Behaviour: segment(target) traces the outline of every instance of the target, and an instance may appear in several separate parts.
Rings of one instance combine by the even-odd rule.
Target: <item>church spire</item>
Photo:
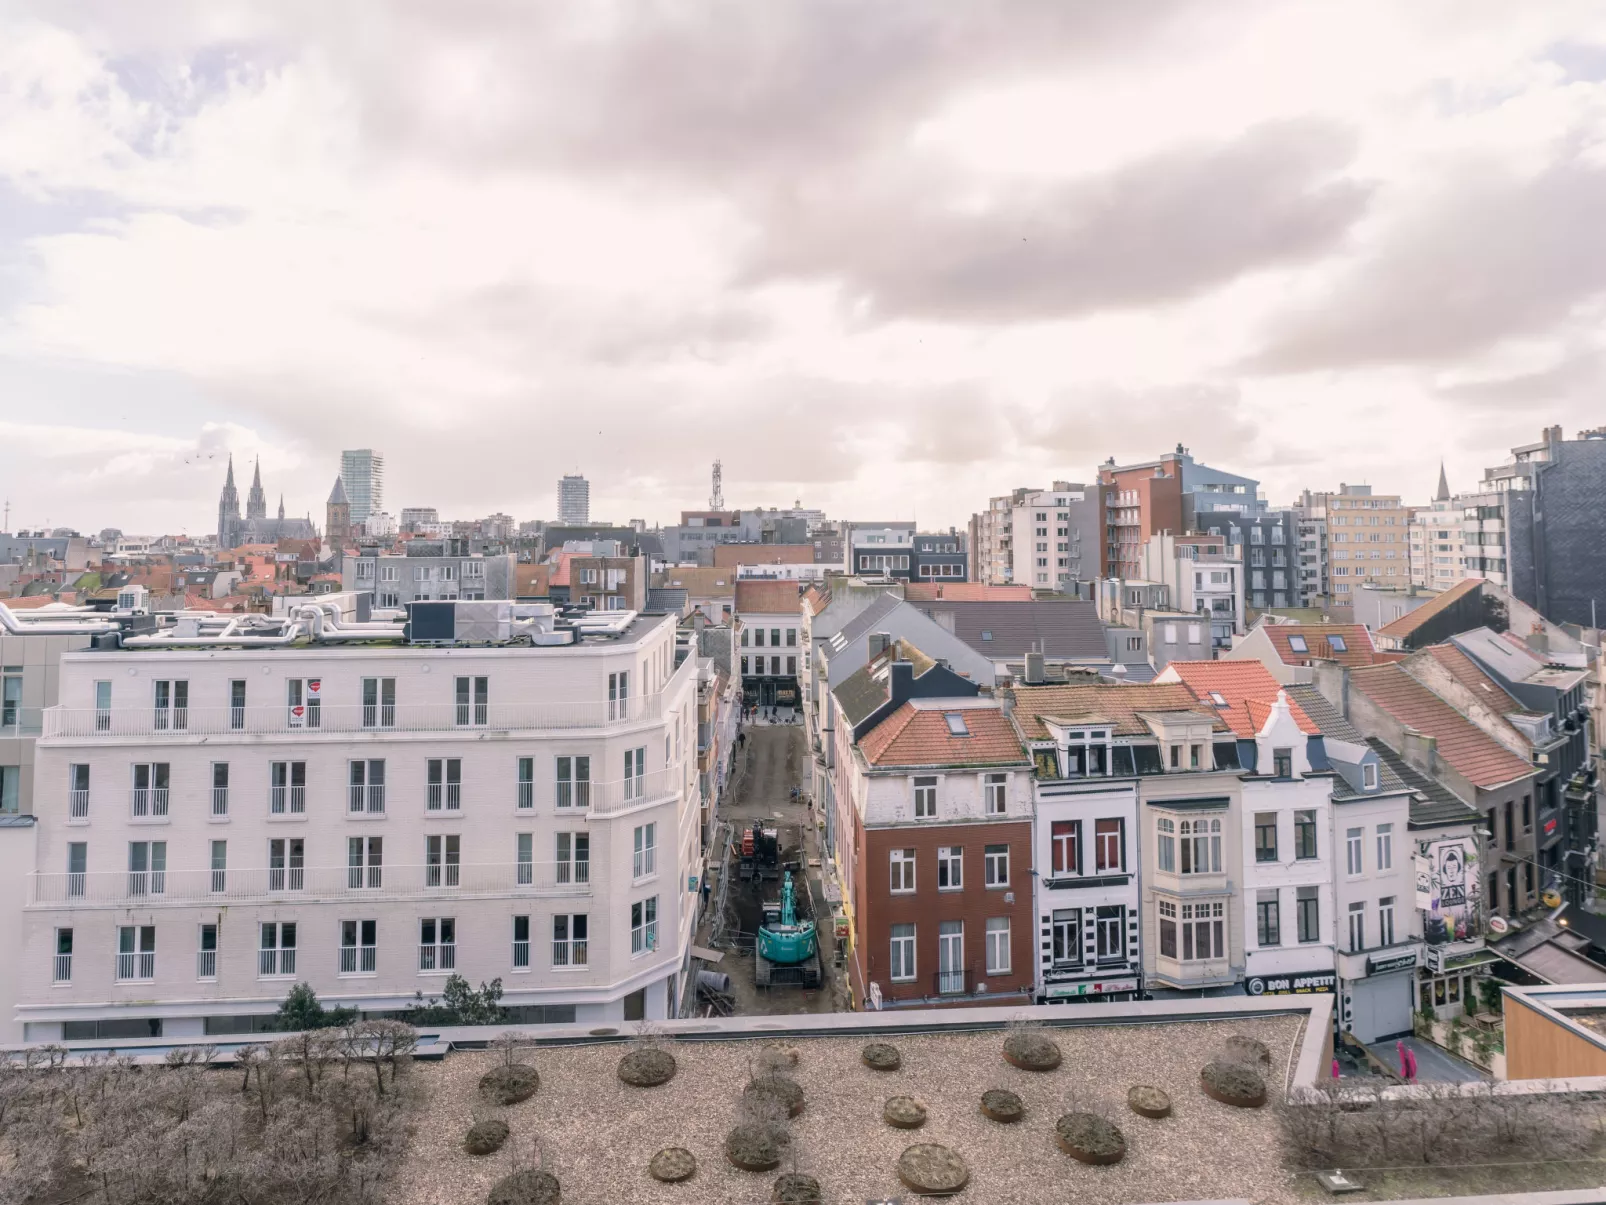
[[[285,512],[283,496],[281,492],[281,496],[279,502],[277,516],[279,521],[282,523],[285,518]]]
[[[221,547],[230,548],[236,546],[240,519],[239,499],[234,479],[231,454],[225,484],[220,494],[218,513],[217,538]]]
[[[260,471],[260,457],[256,461],[252,485],[246,501],[246,520],[266,519],[267,515],[266,501],[261,482]]]
[[[1434,501],[1445,502],[1450,500],[1450,495],[1444,463],[1441,457],[1441,469],[1439,481]]]

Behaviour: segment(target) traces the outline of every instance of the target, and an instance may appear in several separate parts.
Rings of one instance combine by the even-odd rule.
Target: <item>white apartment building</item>
[[[16,1014],[29,1041],[242,1032],[260,1028],[294,982],[308,981],[323,1001],[379,1015],[404,1009],[456,972],[475,983],[500,978],[514,1020],[603,1022],[676,1015],[702,873],[696,754],[696,657],[677,662],[674,618],[626,613],[563,624],[548,607],[458,602],[415,605],[413,644],[392,624],[340,626],[348,596],[330,596],[288,618],[186,620],[160,634],[62,656],[58,705],[46,709],[35,769],[36,855],[23,914]]]
[[[1467,576],[1464,565],[1463,530],[1465,506],[1461,500],[1445,498],[1411,510],[1408,529],[1408,550],[1411,585],[1437,592],[1449,588]]]
[[[983,584],[1020,584],[1048,590],[1059,588],[1063,582],[1089,580],[1097,576],[1096,556],[1101,532],[1097,488],[1058,480],[1047,490],[1021,488],[990,500],[988,509],[973,516],[970,527],[970,556],[972,577]],[[1089,563],[1083,564],[1083,533],[1087,534]]]

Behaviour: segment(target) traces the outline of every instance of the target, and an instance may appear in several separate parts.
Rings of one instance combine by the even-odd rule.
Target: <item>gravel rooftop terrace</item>
[[[897,1181],[899,1154],[913,1142],[942,1142],[963,1154],[972,1178],[956,1200],[1017,1205],[1063,1205],[1233,1198],[1289,1203],[1299,1199],[1282,1159],[1275,1110],[1302,1023],[1297,1016],[1259,1016],[1231,1020],[1050,1028],[1064,1055],[1060,1069],[1042,1074],[1015,1069],[1001,1058],[1003,1031],[883,1036],[902,1051],[902,1069],[879,1073],[861,1064],[862,1037],[779,1038],[801,1054],[793,1075],[806,1092],[806,1110],[792,1125],[799,1171],[818,1177],[826,1203],[889,1197],[920,1200]],[[468,1205],[484,1201],[491,1185],[510,1171],[508,1150],[478,1159],[464,1153],[461,1141],[476,1115],[504,1117],[513,1131],[509,1149],[539,1139],[546,1168],[559,1176],[564,1205],[768,1203],[775,1177],[791,1168],[790,1159],[768,1174],[741,1172],[727,1162],[722,1148],[761,1040],[667,1042],[679,1065],[675,1079],[657,1088],[628,1088],[616,1075],[625,1044],[530,1048],[519,1056],[539,1069],[541,1083],[532,1099],[500,1110],[481,1103],[476,1083],[500,1056],[469,1051],[415,1067],[426,1094],[396,1205]],[[1239,1109],[1212,1101],[1199,1089],[1199,1072],[1232,1033],[1256,1037],[1273,1051],[1267,1108]],[[1055,1119],[1071,1109],[1101,1111],[1123,1129],[1129,1150],[1124,1161],[1110,1167],[1085,1166],[1057,1149]],[[681,1184],[660,1184],[646,1173],[652,1154],[669,1145],[689,1148],[697,1158],[696,1174]],[[979,1113],[980,1094],[992,1087],[1010,1088],[1024,1099],[1027,1115],[1016,1125],[997,1124]],[[920,1130],[897,1130],[881,1120],[884,1100],[891,1095],[915,1095],[929,1106],[930,1118]],[[1148,1121],[1127,1109],[1126,1090],[1137,1083],[1160,1086],[1173,1097],[1172,1117]]]

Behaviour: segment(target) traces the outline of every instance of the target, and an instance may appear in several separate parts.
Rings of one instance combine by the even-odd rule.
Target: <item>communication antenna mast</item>
[[[716,458],[712,470],[712,490],[709,501],[709,508],[713,511],[719,511],[724,509],[724,502],[722,488],[722,462]]]

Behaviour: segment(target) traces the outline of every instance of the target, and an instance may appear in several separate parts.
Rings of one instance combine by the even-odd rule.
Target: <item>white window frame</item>
[[[656,823],[649,823],[635,827],[633,834],[633,879],[637,881],[656,876]]]
[[[889,859],[889,892],[895,894],[909,894],[916,892],[916,852],[913,848],[891,849]]]
[[[1377,869],[1379,873],[1392,870],[1392,823],[1379,823],[1376,830],[1376,847]]]
[[[984,886],[988,888],[1009,888],[1009,847],[1008,843],[984,845]]]
[[[913,793],[914,813],[915,819],[931,819],[937,816],[937,798],[938,780],[936,776],[914,776],[913,781]]]
[[[940,846],[937,850],[937,888],[939,892],[957,892],[963,890],[963,847],[951,846]]]
[[[654,896],[630,903],[631,956],[636,957],[655,951],[657,945],[658,897]]]
[[[914,923],[891,925],[889,933],[889,978],[893,983],[912,982],[917,979],[917,952],[916,941],[917,931]]]
[[[984,777],[985,809],[988,815],[1006,815],[1008,808],[1008,773],[986,773]]]
[[[986,972],[989,975],[1006,975],[1011,973],[1011,928],[1010,917],[988,918],[985,923]]]

